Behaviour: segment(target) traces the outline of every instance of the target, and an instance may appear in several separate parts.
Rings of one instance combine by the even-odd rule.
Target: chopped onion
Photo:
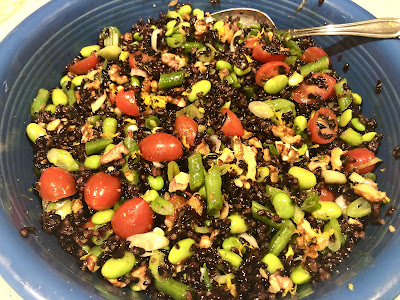
[[[335,199],[335,203],[342,209],[343,213],[344,211],[347,207],[345,199],[343,196],[344,195],[341,195]]]
[[[132,68],[130,74],[132,76],[138,76],[147,78],[148,76],[147,72],[138,68]]]
[[[206,269],[202,267],[200,267],[200,271],[201,275],[200,278],[200,282],[203,282],[204,277]]]
[[[241,35],[244,32],[241,30],[237,30],[239,31],[236,31],[232,38],[230,45],[230,50],[231,52],[235,52],[236,48],[234,42],[235,42],[235,38]]]
[[[246,233],[242,233],[238,235],[238,238],[242,238],[247,241],[250,245],[251,246],[257,249],[259,248],[258,244],[255,238],[252,236]]]
[[[322,170],[321,175],[324,179],[326,183],[331,184],[345,184],[347,181],[346,175],[337,171],[329,170]]]
[[[256,116],[260,118],[266,119],[271,117],[274,116],[274,113],[272,109],[269,105],[264,102],[260,101],[252,101],[248,106],[249,110]]]
[[[162,168],[165,166],[159,162],[153,162],[153,165],[158,168]]]
[[[220,139],[219,140],[217,135],[212,135],[211,137],[210,135],[210,140],[214,143],[216,148],[215,151],[216,152],[218,153],[222,143]]]
[[[163,30],[156,28],[158,29],[156,29],[152,32],[151,39],[151,45],[153,50],[157,52],[159,52],[158,48],[157,47],[157,42],[158,36],[162,31]]]
[[[107,98],[107,96],[105,92],[103,95],[101,95],[98,99],[91,103],[91,106],[92,112],[96,112],[99,108],[100,110],[101,105],[104,103]]]

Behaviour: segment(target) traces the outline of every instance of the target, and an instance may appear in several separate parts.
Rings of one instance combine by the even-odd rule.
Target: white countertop
[[[1,8],[3,10],[0,16],[0,41],[16,26],[29,15],[43,5],[51,0],[7,0],[7,5],[3,4]],[[400,17],[400,0],[351,0],[368,11],[376,17]],[[0,275],[0,299],[5,300],[21,300],[22,298],[14,291],[13,291]],[[6,0],[0,0],[0,4],[6,2]],[[298,0],[299,4],[302,1]]]

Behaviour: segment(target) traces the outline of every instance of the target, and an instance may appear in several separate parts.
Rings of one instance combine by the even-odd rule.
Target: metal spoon
[[[330,25],[300,29],[295,29],[283,30],[287,32],[294,38],[309,36],[340,35],[346,35],[379,38],[395,38],[400,37],[400,18],[378,18],[364,21],[342,24]],[[231,9],[223,10],[212,14],[212,17],[217,20],[225,20],[226,17],[240,17],[240,22],[246,26],[254,25],[264,23],[268,25],[273,29],[277,29],[277,28],[272,19],[265,13],[257,9],[241,8],[235,8]]]

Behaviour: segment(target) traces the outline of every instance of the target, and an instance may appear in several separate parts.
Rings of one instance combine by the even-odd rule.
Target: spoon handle
[[[287,30],[293,38],[308,36],[342,35],[361,36],[365,37],[380,38],[394,38],[400,36],[400,18],[379,18],[375,19],[345,24],[329,25],[324,26],[300,29],[291,29]]]

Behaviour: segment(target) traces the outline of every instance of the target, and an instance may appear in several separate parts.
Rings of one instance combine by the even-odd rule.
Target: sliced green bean
[[[288,220],[284,220],[282,223],[282,227],[278,230],[272,238],[270,243],[268,247],[268,252],[278,256],[288,243],[290,240],[296,229],[292,221]]]
[[[67,89],[67,86],[68,82],[63,82],[61,85],[63,92],[67,95],[68,99],[68,104],[69,106],[73,106],[77,101],[76,95],[75,92],[75,88],[73,84],[72,83],[69,89]]]
[[[342,243],[342,237],[341,228],[337,220],[338,219],[332,218],[324,227],[324,232],[328,232],[331,230],[333,230],[334,234],[334,241],[330,240],[330,242],[328,246],[329,249],[334,252],[338,251],[341,247]]]
[[[299,264],[290,274],[290,278],[294,284],[298,285],[303,284],[307,282],[311,279],[311,277],[310,273],[306,270],[300,265]]]
[[[203,264],[204,271],[205,269],[203,278],[204,280],[204,284],[205,286],[207,291],[208,291],[212,290],[213,286],[212,285],[211,279],[210,279],[208,271],[206,265],[206,263]]]
[[[191,293],[192,289],[188,286],[172,278],[166,278],[168,279],[157,280],[156,278],[155,282],[155,286],[157,290],[166,294],[171,297],[175,300],[184,300],[188,299],[188,293]]]
[[[105,27],[102,31],[100,35],[104,42],[104,46],[119,46],[121,33],[118,28],[113,26],[108,26],[110,27]]]
[[[160,76],[159,85],[159,89],[162,89],[169,88],[177,86],[182,85],[183,82],[185,77],[186,71],[182,70],[184,71],[174,72],[176,73],[162,74]]]
[[[233,68],[234,69],[234,73],[238,76],[243,76],[247,74],[251,71],[251,66],[249,66],[245,69],[244,70],[240,68],[235,65]]]
[[[207,196],[207,214],[213,216],[219,213],[223,205],[222,198],[222,181],[220,173],[220,168],[215,164],[205,175],[205,184]]]
[[[291,53],[291,55],[293,55],[297,57],[301,57],[302,55],[302,51],[300,47],[297,42],[289,39],[290,40],[288,40],[284,42],[285,46],[289,48]]]
[[[101,139],[85,143],[85,150],[87,155],[90,155],[99,153],[103,151],[107,146],[111,144],[113,140],[110,138],[103,138]]]
[[[288,85],[291,86],[295,86],[301,83],[304,79],[304,77],[300,74],[296,72],[295,72],[289,77],[288,81]]]
[[[355,218],[360,218],[366,216],[370,214],[372,210],[371,205],[365,198],[361,197],[360,197],[349,204],[346,210],[346,214],[350,217]]]
[[[345,89],[345,86],[347,86],[347,79],[345,78],[336,83],[334,87],[335,93],[337,96],[339,98],[346,94],[350,93],[349,92],[348,88]]]
[[[222,249],[218,249],[218,252],[222,259],[226,261],[231,264],[232,267],[237,268],[242,264],[243,260],[238,254]]]
[[[188,53],[187,54],[191,53],[193,49],[201,49],[205,47],[202,43],[198,42],[184,42],[182,45],[182,46],[184,49],[184,53]]]
[[[177,48],[182,46],[185,41],[185,36],[179,33],[174,33],[176,34],[172,34],[170,37],[166,37],[165,39],[167,44],[170,48]]]
[[[300,74],[304,77],[308,75],[309,73],[314,72],[318,72],[329,68],[329,60],[328,56],[324,56],[320,58],[317,61],[309,63],[305,65],[300,67]]]
[[[282,225],[282,223],[278,223],[274,221],[268,216],[263,214],[259,214],[259,212],[264,211],[268,213],[268,215],[272,216],[276,216],[277,215],[268,208],[258,203],[259,202],[252,201],[252,214],[253,218],[266,224],[274,228],[280,228]]]
[[[139,78],[136,76],[131,76],[130,79],[130,85],[140,87],[141,85]]]
[[[72,201],[69,199],[63,199],[65,200],[60,200],[56,202],[50,202],[44,211],[49,212],[53,210],[54,210],[56,214],[60,216],[62,220],[64,220],[66,216],[72,213]]]
[[[44,109],[48,100],[50,96],[50,92],[47,90],[42,88],[40,89],[39,89],[37,94],[35,98],[31,104],[30,111],[31,116],[33,117],[40,111]]]
[[[194,191],[198,190],[200,187],[204,185],[205,181],[205,174],[204,176],[205,170],[203,164],[202,157],[200,153],[195,153],[188,158],[188,167],[189,171],[190,179],[189,185],[191,190]]]
[[[159,175],[160,176],[152,177],[154,176],[149,176],[147,177],[149,184],[151,188],[158,191],[162,189],[164,186],[164,181],[163,177]]]
[[[170,202],[161,197],[156,197],[155,199],[150,202],[151,209],[156,213],[162,215],[173,215],[174,213],[174,207],[173,203]]]
[[[154,116],[151,115],[147,117],[145,124],[148,129],[152,130],[160,125],[160,120],[155,116]]]
[[[307,192],[306,198],[302,204],[300,208],[302,210],[306,212],[312,213],[312,212],[321,208],[321,204],[319,202],[319,197],[317,192],[313,190],[311,190]]]
[[[345,142],[353,146],[357,146],[361,144],[363,141],[362,135],[351,128],[349,128],[344,131],[344,132],[341,133],[340,138]]]

